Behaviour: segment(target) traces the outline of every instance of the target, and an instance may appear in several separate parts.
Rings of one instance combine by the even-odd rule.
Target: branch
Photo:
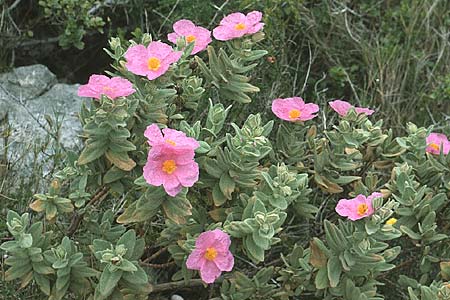
[[[72,218],[71,224],[70,225],[67,231],[67,236],[70,237],[75,233],[79,226],[81,222],[84,215],[84,213],[79,214],[75,212]],[[107,195],[109,188],[109,187],[104,186],[97,190],[97,191],[86,206],[90,206],[100,202]]]

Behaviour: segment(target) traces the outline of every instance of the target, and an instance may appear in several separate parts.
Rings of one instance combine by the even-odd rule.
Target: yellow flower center
[[[115,90],[113,88],[108,86],[105,86],[101,89],[105,92],[112,91]]]
[[[385,222],[387,223],[385,224],[390,225],[394,225],[397,221],[397,219],[395,218],[391,218]]]
[[[209,247],[206,250],[206,251],[204,255],[205,258],[210,261],[214,260],[217,256],[217,250],[215,248]]]
[[[289,112],[289,117],[290,119],[294,119],[299,118],[301,114],[300,110],[295,109],[291,109]]]
[[[173,140],[169,139],[166,139],[165,142],[173,146],[176,146],[176,144]]]
[[[234,28],[237,30],[244,30],[246,27],[247,26],[243,23],[240,23],[236,24]]]
[[[166,160],[165,162],[164,160],[162,167],[162,171],[163,171],[169,175],[173,173],[177,168],[176,164],[174,160]]]
[[[368,210],[369,209],[367,204],[363,203],[357,206],[357,212],[359,216],[362,216],[366,214]]]
[[[148,69],[153,71],[157,71],[160,67],[161,63],[160,59],[159,59],[155,57],[150,57],[147,62]]]
[[[187,43],[190,43],[196,40],[196,37],[193,35],[190,35],[186,36],[186,39]]]
[[[431,143],[430,145],[429,143],[429,147],[433,148],[434,150],[439,151],[440,150],[440,146],[439,145],[435,143]]]

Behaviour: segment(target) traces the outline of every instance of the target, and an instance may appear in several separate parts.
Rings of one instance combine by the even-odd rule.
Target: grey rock
[[[72,85],[56,83],[56,76],[49,71],[45,66],[36,65],[18,68],[9,73],[0,74],[0,120],[7,118],[10,134],[8,140],[8,161],[15,162],[23,168],[44,160],[58,147],[75,150],[81,146],[81,141],[78,137],[81,131],[81,125],[77,117],[83,99],[77,96],[78,85]],[[44,172],[52,166],[44,164]],[[0,152],[3,152],[3,144],[0,142]],[[42,153],[36,153],[35,149],[40,149]]]
[[[171,296],[170,300],[184,300],[184,298],[176,294],[175,294]]]
[[[32,65],[30,66],[18,67],[11,72],[0,74],[0,85],[8,91],[8,92],[22,101],[25,101],[34,97],[41,95],[57,82],[56,77],[46,66],[40,65]],[[8,98],[8,96],[3,89],[0,89],[0,99]]]

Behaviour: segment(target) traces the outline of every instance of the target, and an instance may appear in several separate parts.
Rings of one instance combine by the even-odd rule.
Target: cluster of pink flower
[[[144,178],[152,186],[163,186],[167,194],[174,197],[185,187],[191,187],[198,181],[199,173],[199,168],[194,159],[196,149],[201,145],[193,138],[187,137],[185,133],[168,128],[161,130],[155,123],[146,128],[144,135],[151,147],[148,156],[148,160],[143,169]],[[186,262],[187,269],[199,270],[202,280],[206,283],[212,283],[225,271],[231,271],[234,265],[234,258],[229,249],[231,242],[229,235],[218,229],[201,233],[195,242],[195,248],[189,256]],[[170,65],[178,61],[182,55],[182,51],[175,51],[171,46],[159,41],[153,41],[147,47],[140,45],[135,45],[129,48],[125,54],[127,70],[137,75],[146,76],[149,80],[153,80],[166,73]],[[255,11],[247,14],[235,13],[226,16],[213,31],[213,36],[218,40],[225,41],[256,33],[265,25],[261,23],[262,13]],[[113,100],[119,97],[126,97],[136,92],[131,82],[119,77],[110,78],[106,76],[93,74],[89,79],[88,84],[80,86],[78,96],[100,99],[103,95]],[[293,122],[306,121],[315,118],[319,109],[318,105],[311,103],[306,103],[299,97],[282,99],[275,99],[272,104],[272,112],[281,119]],[[168,35],[168,40],[175,44],[179,38],[184,38],[187,43],[194,43],[192,54],[205,50],[212,41],[210,31],[187,20],[180,20],[173,25],[174,32]],[[382,197],[382,193],[374,193],[369,196],[359,195],[352,199],[340,199],[336,207],[336,211],[339,215],[344,216],[353,221],[370,216],[374,213],[373,199]],[[450,150],[450,143],[445,135],[432,132],[426,139],[427,146],[426,151],[435,154],[448,154]],[[346,101],[337,100],[329,102],[330,107],[341,116],[346,116],[352,107],[359,114],[371,115],[375,111],[368,108],[355,107]],[[394,224],[396,219],[392,218],[386,224]]]
[[[142,76],[146,76],[149,80],[153,80],[159,77],[168,71],[170,65],[178,61],[182,55],[182,51],[176,51],[168,44],[158,41],[153,41],[146,47],[143,45],[135,45],[130,47],[125,54],[126,63],[125,66],[131,73]],[[218,40],[225,41],[256,33],[262,29],[265,24],[261,22],[262,16],[262,12],[254,11],[246,15],[241,13],[232,13],[221,20],[220,25],[213,30],[213,36]],[[103,75],[91,75],[88,84],[80,87],[77,94],[82,97],[89,97],[100,99],[103,94],[112,100],[118,97],[125,97],[135,92],[132,88],[132,84],[128,80],[117,77],[109,78]],[[194,43],[192,55],[204,50],[212,42],[211,33],[208,29],[196,25],[189,20],[180,20],[173,24],[173,33],[168,34],[168,40],[176,45],[178,38],[184,38],[187,43]]]
[[[272,111],[280,119],[292,122],[300,122],[310,120],[316,117],[320,107],[316,104],[310,103],[305,103],[301,97],[293,97],[293,98],[277,99],[273,100],[272,105]],[[434,133],[430,133],[426,139],[426,146],[427,144],[426,152],[439,155],[441,150],[445,156],[450,152],[450,142],[444,134]],[[350,109],[353,107],[357,114],[365,114],[369,116],[373,114],[375,111],[368,108],[356,107],[345,101],[340,100],[337,100],[329,102],[330,107],[341,116],[346,116]]]

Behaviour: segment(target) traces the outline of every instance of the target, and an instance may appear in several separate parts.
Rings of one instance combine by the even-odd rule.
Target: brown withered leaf
[[[310,264],[317,268],[321,268],[326,266],[328,258],[325,254],[316,243],[315,240],[311,240],[313,241],[310,241],[310,252],[311,250],[310,258]]]

